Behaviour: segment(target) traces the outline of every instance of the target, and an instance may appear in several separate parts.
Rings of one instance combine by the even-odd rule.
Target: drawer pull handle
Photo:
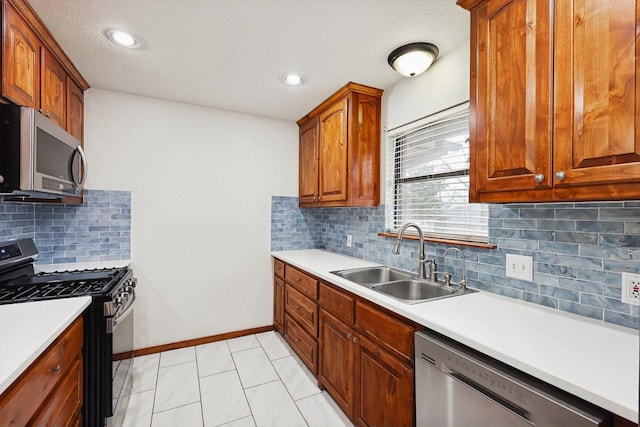
[[[59,363],[53,370],[53,372],[58,373],[60,373],[62,369],[61,365]]]

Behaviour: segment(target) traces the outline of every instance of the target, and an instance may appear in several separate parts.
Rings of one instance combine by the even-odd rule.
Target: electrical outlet
[[[347,236],[346,243],[347,247],[352,247],[353,244],[352,239],[352,235],[347,235],[346,238]]]
[[[628,273],[622,272],[622,295],[621,302],[639,306],[640,306],[640,274]]]
[[[506,254],[506,276],[522,280],[531,281],[533,280],[533,262],[532,257],[512,254]]]

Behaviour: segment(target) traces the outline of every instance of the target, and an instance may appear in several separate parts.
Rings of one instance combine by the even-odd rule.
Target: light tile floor
[[[353,426],[350,422],[326,393],[319,390],[315,379],[280,336],[275,331],[253,335],[135,358],[133,362],[133,386],[124,388],[129,391],[129,398],[120,399],[112,423],[117,427],[211,427],[215,426],[236,427],[290,426],[331,427]]]

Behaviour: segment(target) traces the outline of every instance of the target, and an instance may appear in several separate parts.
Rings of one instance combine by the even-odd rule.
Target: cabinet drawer
[[[274,258],[274,271],[275,275],[281,278],[285,278],[285,266],[284,262]]]
[[[309,335],[287,314],[285,316],[285,340],[289,343],[296,353],[314,375],[317,375],[318,369],[318,343]]]
[[[75,364],[57,389],[52,398],[48,400],[45,407],[35,421],[33,425],[44,426],[67,426],[74,425],[76,419],[81,417],[82,397],[82,360],[77,360]]]
[[[322,308],[330,312],[337,317],[353,325],[354,317],[354,298],[348,294],[337,289],[325,283],[320,283],[319,292],[319,301]]]
[[[396,351],[411,361],[414,356],[413,348],[415,328],[371,305],[358,301],[356,303],[355,326],[384,345]]]
[[[0,425],[26,425],[51,392],[67,374],[71,372],[78,360],[81,360],[81,354],[83,338],[82,318],[79,318],[42,354],[0,398]]]
[[[318,305],[287,284],[285,287],[285,308],[287,313],[293,318],[298,321],[299,325],[305,329],[312,337],[317,338],[318,332]]]
[[[318,296],[318,281],[314,278],[289,265],[285,265],[285,280],[298,290],[310,298],[316,300]]]

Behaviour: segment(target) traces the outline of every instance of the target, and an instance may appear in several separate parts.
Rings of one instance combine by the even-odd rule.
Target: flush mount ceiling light
[[[414,77],[420,75],[428,69],[438,56],[439,50],[434,44],[422,42],[415,42],[399,47],[392,51],[388,57],[388,62],[391,67],[400,74],[407,77]]]
[[[117,30],[108,30],[104,33],[110,41],[119,46],[129,48],[136,48],[140,46],[140,43],[138,39],[132,35],[126,32]]]
[[[288,86],[298,86],[302,85],[304,80],[303,79],[300,75],[294,74],[288,74],[283,76],[281,80],[283,84],[287,85]]]

